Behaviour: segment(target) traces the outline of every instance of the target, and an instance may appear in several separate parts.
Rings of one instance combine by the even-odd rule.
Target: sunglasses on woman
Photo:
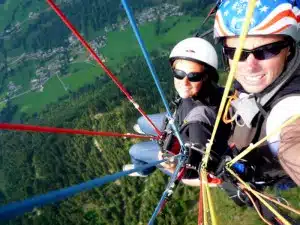
[[[260,60],[264,60],[269,59],[277,55],[281,52],[281,50],[289,46],[289,42],[287,41],[280,41],[276,42],[268,44],[255,48],[251,50],[246,49],[242,49],[241,57],[240,57],[239,61],[241,62],[246,60],[251,53],[254,55],[255,59]],[[235,48],[224,46],[223,49],[224,54],[230,59],[233,59],[235,54],[236,48]]]
[[[198,82],[203,80],[207,77],[207,73],[205,71],[199,72],[191,72],[187,74],[186,72],[181,70],[175,69],[173,69],[173,73],[174,77],[180,80],[184,79],[186,76],[190,82]]]

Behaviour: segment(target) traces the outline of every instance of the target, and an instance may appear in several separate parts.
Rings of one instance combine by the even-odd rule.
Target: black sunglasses
[[[199,72],[191,72],[187,74],[186,72],[181,70],[175,69],[173,69],[173,73],[174,77],[180,80],[184,79],[187,75],[188,80],[191,82],[198,82],[203,80],[207,77],[207,73],[205,71]]]
[[[280,41],[276,42],[264,45],[251,50],[245,49],[242,50],[241,56],[239,60],[241,63],[241,61],[245,61],[251,53],[252,53],[257,60],[264,60],[269,59],[277,55],[281,52],[281,50],[289,46],[289,42],[287,41]],[[233,48],[225,46],[224,45],[223,50],[224,54],[230,59],[233,59],[235,54],[236,48]]]

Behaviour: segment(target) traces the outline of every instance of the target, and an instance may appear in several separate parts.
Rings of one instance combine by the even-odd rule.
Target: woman
[[[211,133],[216,117],[217,108],[223,91],[215,84],[218,80],[217,68],[218,60],[216,52],[214,48],[210,43],[203,39],[194,37],[186,39],[178,43],[173,49],[169,57],[171,66],[173,71],[175,89],[180,97],[180,99],[176,100],[177,108],[174,113],[174,117],[177,125],[179,125],[180,134],[184,142],[189,142],[194,144],[199,149],[203,150],[211,135]],[[153,141],[148,142],[143,142],[133,145],[130,149],[130,155],[133,164],[125,165],[123,169],[126,170],[158,160],[161,154],[161,146]],[[197,170],[202,157],[200,153],[192,150],[188,163],[191,169],[187,173],[185,178],[193,178],[198,177]],[[143,118],[139,118],[137,127],[135,124],[135,129],[148,134],[156,134]],[[163,151],[168,150],[174,147],[176,140],[171,132],[166,138],[162,146]],[[165,113],[160,114],[150,115],[156,125],[164,130],[163,123],[165,117]],[[223,139],[219,138],[218,145],[215,146],[215,151],[221,154],[225,150],[226,134]],[[153,172],[156,167],[152,167],[141,172],[131,174],[131,176],[146,176]],[[165,164],[159,169],[168,174],[172,174],[173,168]],[[198,179],[197,185],[200,184]],[[169,128],[168,124],[165,128]]]

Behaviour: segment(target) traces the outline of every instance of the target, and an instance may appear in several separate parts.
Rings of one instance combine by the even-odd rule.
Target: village
[[[39,50],[35,52],[25,53],[17,57],[7,59],[7,72],[11,71],[15,67],[21,65],[26,61],[42,61],[46,65],[39,67],[37,67],[35,71],[35,77],[30,80],[30,91],[43,91],[44,86],[52,76],[62,76],[61,70],[66,64],[75,63],[75,59],[80,55],[84,54],[86,52],[74,35],[70,35],[66,41],[68,42],[68,47],[58,47],[45,51]],[[165,3],[159,6],[149,8],[136,15],[138,25],[141,25],[150,22],[156,21],[158,18],[163,21],[168,17],[175,16],[181,16],[184,14],[180,10],[179,6],[172,5],[172,4]],[[125,30],[129,23],[127,18],[118,23],[104,27],[104,34],[95,38],[95,39],[88,42],[93,49],[104,61],[109,60],[102,55],[99,53],[101,48],[105,47],[107,43],[107,34],[110,32],[120,30]],[[7,90],[5,101],[20,95],[20,92],[28,92],[28,90],[23,90],[22,85],[17,85],[12,81],[8,81]],[[3,37],[7,38],[15,32],[21,31],[21,26],[24,22],[17,22],[11,29],[3,31],[5,32],[0,34],[0,38]],[[30,12],[27,20],[38,18],[39,14],[38,13]],[[93,59],[89,55],[84,61],[88,63]],[[0,71],[6,66],[2,63],[0,66]],[[67,61],[65,59],[65,54],[68,54]],[[61,80],[60,78],[61,83],[65,86]]]

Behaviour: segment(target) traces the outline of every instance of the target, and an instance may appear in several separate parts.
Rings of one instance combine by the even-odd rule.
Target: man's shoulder
[[[273,131],[279,127],[286,121],[293,116],[300,114],[300,93],[298,94],[294,94],[286,96],[285,97],[280,99],[272,108],[267,119],[266,128],[266,133],[269,134]],[[277,139],[278,139],[280,135],[275,135],[277,136],[272,138]]]

